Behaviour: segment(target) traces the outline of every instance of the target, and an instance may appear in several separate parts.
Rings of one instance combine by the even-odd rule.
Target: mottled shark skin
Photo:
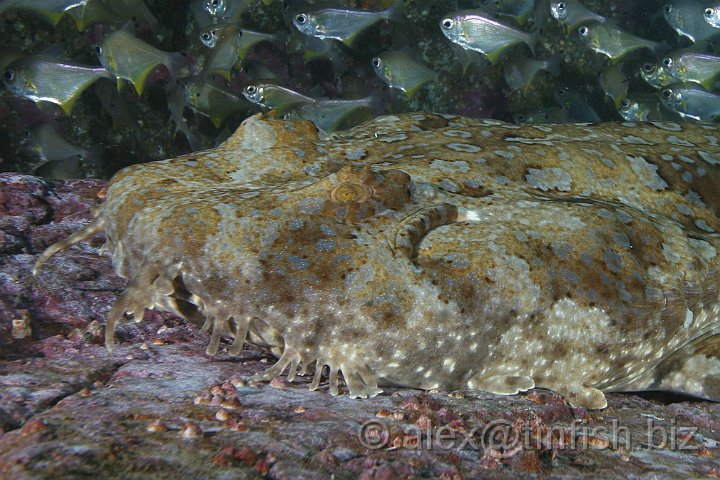
[[[270,379],[288,370],[290,379],[314,366],[313,390],[319,386],[324,366],[329,366],[329,391],[337,395],[340,372],[352,397],[376,396],[382,384],[427,389],[467,389],[512,394],[539,386],[557,390],[574,406],[605,408],[605,391],[667,389],[720,399],[719,272],[720,147],[716,125],[660,123],[616,123],[524,126],[429,113],[383,116],[343,133],[326,134],[304,120],[287,121],[260,115],[247,119],[230,139],[215,149],[124,169],[111,180],[105,203],[90,226],[48,249],[37,262],[36,271],[53,254],[104,229],[116,272],[130,282],[109,313],[105,343],[111,349],[115,327],[126,312],[141,320],[145,308],[169,311],[213,330],[207,353],[216,354],[222,336],[235,337],[228,353],[237,355],[246,341],[271,350],[280,359],[258,378]]]

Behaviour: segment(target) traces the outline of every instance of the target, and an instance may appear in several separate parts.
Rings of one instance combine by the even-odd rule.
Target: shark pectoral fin
[[[488,377],[479,377],[475,376],[468,381],[468,388],[475,390],[486,391],[492,393],[503,395],[511,395],[526,391],[535,387],[535,383],[533,379],[526,376],[497,375]]]
[[[631,381],[619,382],[602,388],[614,391],[637,391],[650,390],[669,391],[720,401],[720,335],[714,334],[688,344],[674,352],[659,364],[650,368]]]

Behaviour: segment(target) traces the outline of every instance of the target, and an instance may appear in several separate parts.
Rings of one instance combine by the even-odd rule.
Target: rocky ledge
[[[35,280],[30,273],[36,257],[46,247],[90,221],[92,207],[101,203],[106,182],[91,180],[47,181],[17,174],[0,174],[0,478],[260,478],[411,478],[509,478],[532,475],[558,479],[583,476],[636,478],[720,476],[720,404],[664,395],[609,394],[609,407],[599,412],[570,408],[559,395],[543,390],[507,397],[471,392],[423,392],[398,388],[366,401],[331,396],[324,387],[310,393],[307,377],[288,383],[283,377],[258,385],[250,377],[271,364],[272,357],[248,346],[239,357],[204,355],[207,335],[176,317],[146,311],[145,321],[120,326],[116,350],[110,355],[103,347],[103,324],[112,302],[126,284],[113,273],[109,258],[99,251],[104,239],[99,235],[54,257]]]

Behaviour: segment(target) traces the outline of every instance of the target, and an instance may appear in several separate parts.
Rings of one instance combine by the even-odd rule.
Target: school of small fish
[[[180,8],[181,28],[167,24],[167,9],[143,0],[1,0],[0,17],[16,21],[12,25],[35,22],[36,30],[52,38],[53,31],[78,30],[83,36],[77,40],[51,43],[16,41],[13,34],[0,54],[4,92],[0,98],[0,126],[5,126],[13,147],[0,150],[6,168],[35,173],[50,159],[55,163],[50,175],[108,176],[127,165],[215,146],[228,137],[241,121],[257,111],[276,110],[280,116],[309,119],[327,131],[344,129],[382,114],[415,111],[435,111],[524,123],[672,120],[715,122],[720,114],[720,96],[715,89],[720,72],[720,59],[713,47],[720,38],[720,6],[711,0],[617,1],[484,0],[476,3],[385,0],[319,2],[263,0],[194,0]],[[47,134],[59,137],[41,147],[27,148],[28,132],[45,124]],[[63,167],[62,142],[100,151],[101,157],[70,155]],[[16,111],[22,111],[20,123],[13,120]]]

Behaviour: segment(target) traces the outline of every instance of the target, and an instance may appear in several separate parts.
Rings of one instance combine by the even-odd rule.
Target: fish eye
[[[671,68],[673,64],[673,62],[671,58],[668,57],[663,59],[663,66],[666,68]]]
[[[557,10],[561,12],[565,10],[566,8],[566,3],[564,2],[559,2],[557,5]]]
[[[527,118],[527,116],[523,114],[519,114],[516,116],[516,120],[518,123],[522,123],[526,122]]]
[[[664,11],[666,14],[670,14],[672,12],[673,8],[672,4],[670,3],[666,3],[664,6]]]
[[[213,37],[211,32],[205,32],[201,34],[202,39],[204,40],[208,40]]]
[[[95,49],[96,54],[101,55],[103,50],[102,51],[102,47],[99,45],[97,45],[96,44]]]
[[[372,59],[372,66],[375,68],[379,68],[381,65],[381,59],[378,57],[376,57]]]
[[[15,78],[15,74],[14,70],[10,69],[6,69],[3,73],[3,77],[5,81],[12,82]]]
[[[622,109],[626,109],[630,108],[631,105],[629,100],[627,99],[622,99],[621,103],[621,107]]]
[[[672,90],[670,89],[666,89],[662,91],[662,96],[667,100],[671,99],[673,96]]]
[[[245,92],[250,95],[255,95],[253,94],[257,93],[258,88],[254,85],[247,85],[245,88]]]
[[[650,73],[654,71],[654,65],[650,63],[644,63],[642,66],[642,70],[648,73]]]
[[[296,23],[301,25],[307,22],[308,18],[307,14],[302,13],[297,15],[296,15],[295,19]]]
[[[588,35],[589,31],[588,27],[584,26],[580,26],[578,30],[579,35],[584,37]]]
[[[453,27],[454,23],[454,21],[453,20],[448,18],[449,19],[444,19],[442,22],[442,27],[446,29],[449,29]]]
[[[704,11],[704,16],[707,17],[711,17],[713,16],[714,10],[713,8],[706,8]]]

